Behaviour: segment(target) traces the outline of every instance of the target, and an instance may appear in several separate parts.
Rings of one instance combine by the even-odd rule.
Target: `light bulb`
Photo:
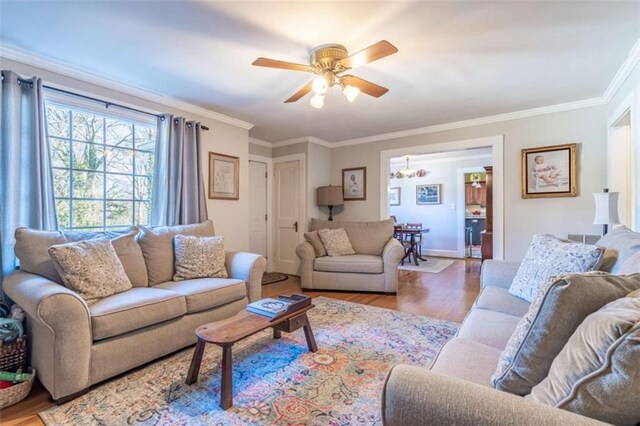
[[[318,76],[313,80],[312,84],[312,88],[313,92],[317,95],[322,95],[326,93],[328,88],[327,80],[323,77],[322,76]]]
[[[317,94],[312,97],[310,102],[313,107],[317,109],[321,109],[323,107],[324,103],[324,96],[319,94]]]
[[[343,87],[343,93],[349,102],[353,102],[356,98],[360,92],[360,89],[357,88],[353,86],[347,85]]]

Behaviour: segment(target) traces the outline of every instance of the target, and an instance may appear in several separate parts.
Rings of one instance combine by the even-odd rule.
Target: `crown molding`
[[[638,38],[625,60],[614,76],[602,97],[607,103],[611,101],[635,67],[640,61],[640,38]]]
[[[249,143],[252,144],[269,148],[273,148],[273,144],[269,142],[259,139],[251,137],[249,137]]]
[[[329,148],[333,148],[335,144],[323,140],[312,136],[304,136],[300,137],[278,141],[272,144],[273,148],[281,147],[303,143],[313,143],[325,147]]]
[[[105,88],[143,99],[152,102],[160,104],[202,116],[247,130],[251,129],[254,125],[248,122],[223,114],[188,103],[181,100],[115,81],[90,72],[73,67],[23,51],[19,49],[4,45],[0,47],[0,56],[12,60],[43,69]]]

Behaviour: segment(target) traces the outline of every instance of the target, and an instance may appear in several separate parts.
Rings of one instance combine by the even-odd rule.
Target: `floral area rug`
[[[326,298],[314,298],[315,308],[308,313],[319,349],[316,353],[308,352],[302,329],[290,334],[283,333],[281,340],[273,340],[271,330],[266,330],[240,342],[233,349],[233,366],[234,406],[225,412],[219,406],[221,348],[207,344],[198,382],[191,386],[184,383],[193,351],[193,347],[100,385],[88,393],[66,404],[51,408],[39,414],[46,425],[202,425],[251,425],[266,424],[289,425],[381,425],[381,395],[386,374],[393,365],[404,363],[428,367],[442,345],[455,334],[458,325],[450,322]]]

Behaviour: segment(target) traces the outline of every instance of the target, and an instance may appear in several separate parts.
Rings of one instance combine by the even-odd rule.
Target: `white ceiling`
[[[294,2],[80,1],[33,2],[0,0],[0,42],[116,81],[172,97],[254,123],[250,136],[272,141],[311,135],[330,142],[492,115],[601,96],[640,34],[640,2],[595,2],[425,2],[407,1],[385,2]],[[336,87],[328,95],[323,110],[313,110],[307,97],[291,105],[282,102],[310,79],[305,73],[254,67],[249,64],[258,56],[305,63],[313,46],[337,41],[354,52],[384,38],[398,47],[398,53],[352,72],[391,89],[380,100],[361,95],[350,105]]]

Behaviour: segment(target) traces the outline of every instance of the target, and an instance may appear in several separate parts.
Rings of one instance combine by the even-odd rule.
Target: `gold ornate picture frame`
[[[577,184],[576,143],[523,149],[521,153],[521,187],[523,199],[563,197],[574,197],[578,195]]]

